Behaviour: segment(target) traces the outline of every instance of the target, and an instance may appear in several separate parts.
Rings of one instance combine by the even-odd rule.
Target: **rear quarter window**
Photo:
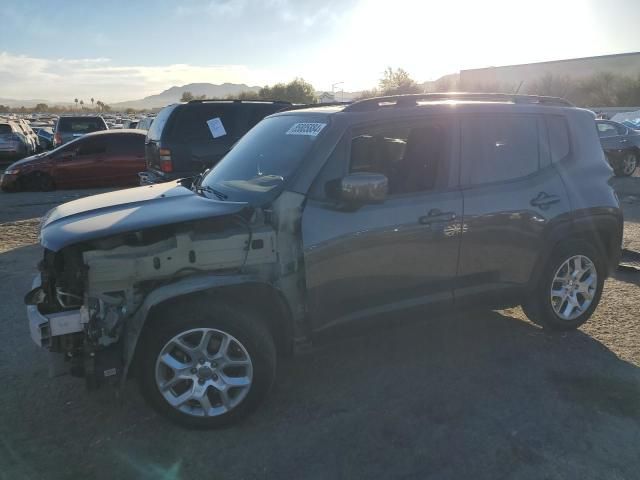
[[[0,134],[10,134],[12,133],[12,129],[10,125],[6,124],[0,124]]]
[[[567,124],[565,118],[560,116],[550,116],[546,118],[548,134],[550,154],[552,163],[558,162],[568,157],[571,150],[569,133]]]

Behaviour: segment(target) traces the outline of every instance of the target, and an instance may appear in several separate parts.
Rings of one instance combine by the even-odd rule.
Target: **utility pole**
[[[338,85],[345,84],[343,83],[345,82],[342,81],[332,84],[332,97],[335,102],[335,87]],[[344,97],[344,89],[342,89],[341,101],[343,101]]]

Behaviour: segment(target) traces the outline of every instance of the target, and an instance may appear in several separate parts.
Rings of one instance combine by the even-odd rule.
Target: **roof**
[[[111,135],[132,134],[136,134],[146,136],[146,131],[139,129],[108,129],[89,133],[84,135],[85,136],[92,135],[90,136],[103,135]]]

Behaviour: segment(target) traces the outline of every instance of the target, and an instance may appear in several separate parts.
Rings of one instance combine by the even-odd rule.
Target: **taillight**
[[[159,149],[160,169],[163,173],[168,173],[172,172],[173,168],[172,164],[171,153],[169,149],[161,148]]]
[[[57,146],[62,144],[62,138],[60,133],[58,132],[57,131],[54,137],[54,145]]]

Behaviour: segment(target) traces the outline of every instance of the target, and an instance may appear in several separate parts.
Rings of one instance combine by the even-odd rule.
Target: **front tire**
[[[255,409],[267,395],[275,379],[276,365],[276,351],[273,339],[265,324],[259,316],[248,310],[230,305],[194,302],[166,309],[146,327],[146,333],[139,339],[140,361],[138,373],[141,392],[150,405],[167,418],[185,427],[206,429],[219,428],[237,422]]]
[[[541,275],[537,284],[522,307],[526,315],[532,322],[549,329],[563,331],[576,329],[587,321],[596,309],[602,293],[606,268],[601,256],[596,249],[586,242],[571,242],[556,249],[551,256]]]

